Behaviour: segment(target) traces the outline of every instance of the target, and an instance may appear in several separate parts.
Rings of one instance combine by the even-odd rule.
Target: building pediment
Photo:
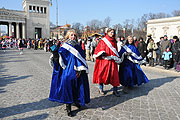
[[[23,11],[7,10],[9,9],[2,8],[1,10],[0,8],[0,17],[13,18],[22,18],[20,19],[24,18],[25,20],[25,16]]]
[[[152,26],[151,30],[154,31],[157,29],[153,27]]]
[[[168,30],[170,28],[166,26],[162,28],[165,30]]]
[[[180,26],[178,26],[177,29],[180,30]]]

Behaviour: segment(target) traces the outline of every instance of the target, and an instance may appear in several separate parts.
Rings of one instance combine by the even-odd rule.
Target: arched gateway
[[[0,25],[7,25],[8,27],[8,34],[9,36],[13,36],[16,38],[49,38],[50,36],[50,32],[49,13],[49,0],[23,0],[23,11],[14,10],[10,10],[3,8],[0,9]]]

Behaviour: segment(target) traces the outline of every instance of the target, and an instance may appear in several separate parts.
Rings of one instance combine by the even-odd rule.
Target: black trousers
[[[168,60],[164,60],[164,67],[165,69],[169,68],[169,64],[170,64]]]
[[[154,66],[154,58],[149,58],[149,66],[155,67]]]

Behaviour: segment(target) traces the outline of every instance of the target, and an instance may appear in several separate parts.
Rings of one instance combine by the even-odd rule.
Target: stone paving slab
[[[87,104],[85,108],[79,110],[75,107],[72,108],[76,114],[76,116],[71,118],[66,115],[65,109],[65,105],[54,102],[49,101],[48,97],[50,89],[52,69],[49,65],[48,61],[50,54],[42,50],[24,50],[24,54],[20,55],[18,50],[13,49],[6,52],[0,51],[0,119],[3,120],[71,120],[180,120],[180,74],[173,71],[169,72],[166,70],[155,68],[141,66],[150,80],[149,83],[144,85],[135,87],[131,89],[129,94],[124,94],[122,91],[122,86],[118,87],[121,94],[121,97],[118,98],[112,95],[112,86],[108,85],[104,87],[108,92],[106,96],[98,95],[98,85],[92,84],[92,76],[94,64],[93,62],[88,62],[89,68],[89,78],[91,94],[91,102]]]

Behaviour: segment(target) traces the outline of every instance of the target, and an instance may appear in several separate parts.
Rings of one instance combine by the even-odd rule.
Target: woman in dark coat
[[[20,54],[23,54],[24,40],[20,39],[19,42],[19,46]]]
[[[139,40],[139,42],[137,46],[138,50],[139,50],[140,54],[144,59],[146,55],[146,50],[147,46],[146,48],[146,43],[144,42],[142,36]]]

